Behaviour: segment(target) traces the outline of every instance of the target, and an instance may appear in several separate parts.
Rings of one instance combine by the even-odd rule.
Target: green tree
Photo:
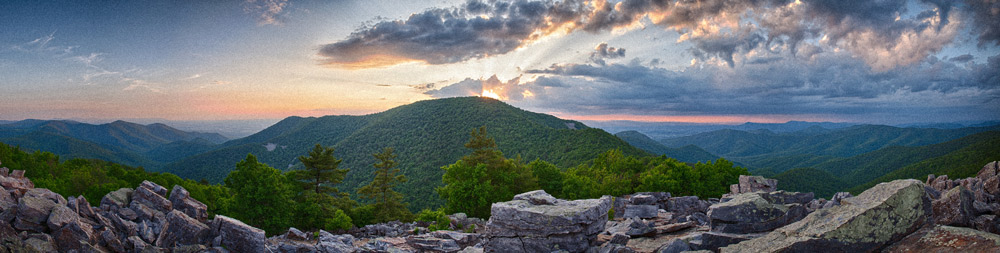
[[[548,162],[537,159],[528,164],[534,178],[537,182],[540,188],[544,190],[548,193],[554,196],[562,196],[563,180],[563,175],[560,169],[554,165]]]
[[[253,226],[263,229],[270,234],[276,234],[288,228],[289,222],[292,193],[286,183],[286,178],[280,171],[258,161],[252,154],[248,154],[246,158],[237,164],[235,169],[225,178],[225,185],[230,188],[234,196],[229,209],[230,215]]]
[[[442,178],[446,186],[438,188],[438,192],[446,202],[445,209],[448,213],[463,212],[472,217],[488,218],[490,214],[490,205],[495,202],[508,201],[516,194],[536,189],[538,188],[537,183],[530,170],[518,159],[505,159],[492,138],[488,136],[485,127],[481,127],[477,130],[472,131],[470,141],[464,146],[474,151],[454,164],[441,168],[446,171]]]
[[[375,176],[370,184],[358,189],[358,194],[364,198],[374,200],[375,216],[374,222],[378,223],[396,220],[406,221],[410,220],[412,215],[406,207],[402,200],[404,196],[393,189],[399,184],[407,181],[406,176],[399,174],[401,169],[395,169],[396,163],[392,148],[386,148],[380,153],[372,154],[379,161],[373,165],[376,169],[374,172]]]
[[[347,193],[340,193],[333,185],[340,183],[350,169],[339,169],[338,167],[342,160],[333,156],[334,149],[331,147],[324,147],[320,144],[316,144],[313,150],[309,152],[309,156],[299,156],[299,161],[303,163],[306,169],[292,171],[289,173],[291,178],[305,191],[311,191],[316,194],[312,196],[318,198],[324,195],[343,196],[347,196]]]
[[[299,192],[296,199],[294,224],[299,228],[306,229],[337,227],[339,226],[329,224],[343,224],[343,218],[347,218],[349,224],[351,219],[346,215],[337,216],[337,209],[344,210],[351,210],[356,203],[349,198],[349,194],[339,191],[333,186],[341,182],[349,170],[338,168],[342,160],[335,157],[333,148],[316,144],[307,156],[301,156],[297,159],[303,163],[305,169],[291,171],[286,174],[294,184],[298,186]]]

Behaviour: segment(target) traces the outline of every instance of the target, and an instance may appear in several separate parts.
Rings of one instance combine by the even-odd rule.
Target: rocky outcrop
[[[608,219],[608,212],[612,205],[610,197],[569,201],[555,199],[542,190],[516,195],[512,201],[496,203],[491,206],[491,216],[486,225],[486,242],[484,249],[488,251],[517,252],[549,252],[557,250],[564,250],[572,252],[582,252],[591,246],[590,244],[605,227],[605,223]]]
[[[877,185],[856,197],[843,200],[842,205],[833,208],[818,210],[800,221],[778,229],[761,237],[723,248],[721,252],[766,252],[789,251],[807,251],[811,249],[820,249],[844,252],[863,252],[874,251],[892,244],[919,229],[932,223],[931,200],[924,188],[926,185],[916,180],[899,180]]]

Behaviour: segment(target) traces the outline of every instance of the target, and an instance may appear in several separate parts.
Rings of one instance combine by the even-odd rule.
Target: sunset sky
[[[175,120],[253,119],[372,113],[421,100],[446,97],[482,95],[485,91],[519,108],[579,120],[622,120],[707,123],[825,121],[887,124],[1000,120],[1000,2],[990,0],[848,1],[837,0],[675,1],[664,0],[464,1],[321,1],[317,0],[175,1],[14,1],[0,2],[0,120],[69,118],[110,119],[159,118]]]

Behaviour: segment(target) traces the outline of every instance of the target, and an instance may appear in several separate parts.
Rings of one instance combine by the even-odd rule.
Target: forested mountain
[[[665,155],[668,157],[676,159],[682,162],[695,163],[700,162],[713,161],[721,158],[693,145],[689,145],[677,148],[671,148],[659,143],[645,135],[636,131],[622,131],[614,135],[627,142],[633,146],[655,155]]]
[[[827,131],[814,127],[795,132],[777,133],[766,130],[747,131],[729,130],[721,130],[689,136],[667,139],[660,142],[669,147],[679,147],[687,145],[696,145],[711,153],[746,165],[757,170],[763,169],[778,173],[794,168],[814,166],[821,163],[842,158],[854,156],[892,146],[919,146],[940,143],[980,132],[998,129],[998,126],[950,129],[916,128],[902,128],[879,125],[860,125],[840,129]]]
[[[851,157],[834,159],[806,168],[792,169],[773,176],[779,180],[779,189],[794,191],[813,191],[820,197],[828,197],[838,191],[849,191],[857,193],[878,183],[905,178],[926,179],[927,174],[947,175],[951,178],[973,177],[983,164],[1000,159],[1000,131],[987,131],[936,144],[915,147],[893,146]]]
[[[470,151],[463,146],[468,140],[472,130],[485,125],[490,137],[495,139],[499,149],[508,157],[519,157],[526,162],[536,159],[541,159],[563,167],[572,167],[588,161],[610,149],[619,149],[628,155],[643,155],[647,153],[602,130],[588,127],[580,122],[560,119],[550,115],[525,111],[493,99],[474,97],[464,97],[421,101],[398,107],[379,113],[361,116],[327,116],[315,118],[290,117],[254,135],[230,141],[211,151],[190,157],[164,167],[165,171],[187,178],[220,182],[247,153],[253,153],[260,161],[285,170],[302,167],[297,158],[308,153],[316,143],[336,148],[335,156],[343,161],[339,167],[351,169],[343,182],[336,186],[344,192],[352,192],[371,181],[375,160],[372,155],[387,147],[394,147],[399,168],[409,180],[398,187],[413,209],[438,206],[442,203],[433,189],[441,185],[442,167],[454,163]]]
[[[163,124],[142,125],[123,121],[97,125],[63,120],[25,120],[0,125],[0,141],[27,149],[48,151],[65,158],[85,158],[106,160],[135,166],[156,167],[179,158],[178,156],[206,150],[210,147],[228,140],[221,135],[213,133],[185,132]]]

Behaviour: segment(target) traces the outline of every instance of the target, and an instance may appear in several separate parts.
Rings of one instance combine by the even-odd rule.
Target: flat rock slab
[[[603,231],[608,218],[608,212],[612,205],[610,196],[606,196],[600,199],[589,199],[568,201],[555,199],[543,191],[535,191],[515,196],[513,201],[494,203],[491,208],[491,216],[486,226],[486,236],[488,240],[485,246],[485,251],[514,252],[550,252],[558,249],[573,252],[580,252],[586,250],[599,233]]]

